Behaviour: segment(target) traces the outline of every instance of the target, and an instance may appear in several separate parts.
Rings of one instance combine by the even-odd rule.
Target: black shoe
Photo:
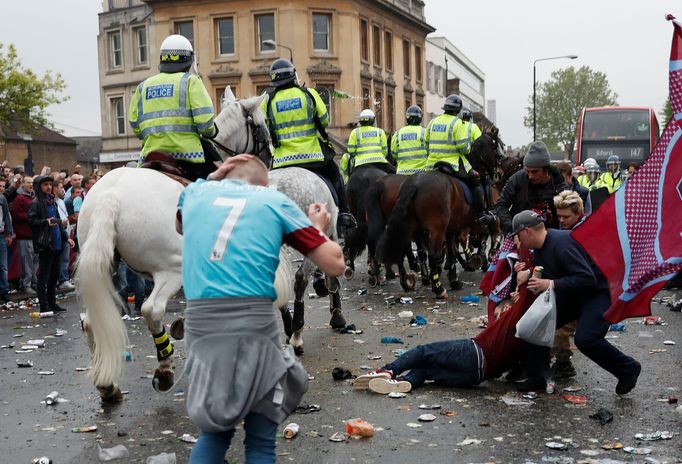
[[[67,310],[67,309],[58,305],[54,305],[53,307],[49,308],[49,311],[58,312],[66,312]]]
[[[682,312],[682,299],[679,300],[671,305],[670,310],[670,311],[677,312]]]
[[[576,377],[577,373],[575,369],[570,360],[566,362],[557,362],[553,367],[553,376],[552,376],[554,380],[563,380],[572,378]]]
[[[505,378],[507,382],[511,382],[515,383],[524,381],[527,377],[526,376],[523,367],[518,366],[511,369],[507,374]]]
[[[0,304],[3,304],[9,302],[10,300],[8,296],[8,293],[3,293],[5,294],[0,294]]]
[[[348,229],[357,227],[357,223],[355,219],[351,213],[347,212],[340,212],[338,216],[338,223],[342,226]]]
[[[495,223],[496,219],[495,215],[489,212],[484,212],[479,218],[479,223],[483,226],[489,226]]]
[[[540,378],[529,378],[522,382],[517,385],[517,391],[522,392],[530,392],[545,391],[547,384],[545,380]]]
[[[641,371],[641,364],[637,363],[636,368],[633,373],[625,377],[619,378],[617,385],[615,390],[617,395],[622,395],[626,394],[632,390],[636,385],[639,376]]]

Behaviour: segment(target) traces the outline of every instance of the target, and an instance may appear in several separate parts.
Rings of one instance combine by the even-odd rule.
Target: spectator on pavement
[[[68,238],[71,238],[71,226],[67,209],[64,200],[65,193],[62,180],[54,180],[52,189],[59,216],[61,222],[61,226],[64,230]],[[74,284],[70,281],[69,266],[69,260],[71,247],[63,246],[60,261],[60,271],[58,281],[58,289],[63,290],[74,290],[75,288]]]
[[[6,303],[8,300],[9,287],[8,282],[8,267],[9,261],[8,249],[11,245],[15,237],[12,225],[12,220],[7,200],[4,195],[0,195],[0,281],[0,303]],[[6,181],[2,180],[0,183],[0,193],[4,194]]]
[[[23,179],[22,185],[18,190],[16,197],[10,206],[10,210],[13,222],[14,230],[18,241],[21,260],[21,272],[20,291],[32,296],[36,295],[36,275],[38,264],[38,257],[35,255],[33,245],[33,233],[28,218],[29,206],[34,199],[33,178],[26,175]]]

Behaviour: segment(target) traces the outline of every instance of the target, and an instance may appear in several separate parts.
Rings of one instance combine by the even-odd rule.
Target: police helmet
[[[461,98],[457,95],[453,95],[446,96],[442,109],[447,113],[457,114],[461,111],[462,107],[462,102]]]
[[[375,121],[375,114],[372,110],[368,109],[363,109],[360,114],[359,116],[359,120],[362,126],[363,125],[373,125]]]
[[[588,158],[582,163],[583,167],[587,168],[591,165],[596,165],[598,164],[596,160],[593,158]]]
[[[607,158],[606,164],[607,170],[611,172],[615,172],[620,170],[620,158],[616,155],[612,155]]]
[[[193,48],[189,40],[183,36],[178,34],[174,34],[169,36],[162,42],[160,50],[160,61],[159,70],[162,72],[171,73],[187,71],[193,62],[194,53]]]
[[[460,116],[462,120],[467,121],[471,120],[472,116],[472,114],[471,110],[467,108],[463,108],[461,111]]]
[[[420,107],[416,105],[412,105],[406,109],[406,120],[409,125],[418,125],[422,123],[423,113]]]
[[[276,87],[279,87],[290,84],[296,80],[296,70],[293,64],[289,60],[280,58],[273,62],[270,68],[270,76],[272,84]]]

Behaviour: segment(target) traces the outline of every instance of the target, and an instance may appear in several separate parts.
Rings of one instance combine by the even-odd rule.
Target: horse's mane
[[[214,120],[219,130],[216,139],[224,145],[231,147],[244,147],[243,137],[248,137],[248,132],[244,130],[246,122],[245,115],[250,115],[255,125],[266,127],[266,119],[265,114],[261,107],[261,102],[265,95],[251,97],[237,100],[229,87],[226,89],[221,102],[221,109]],[[241,140],[235,137],[242,137]]]

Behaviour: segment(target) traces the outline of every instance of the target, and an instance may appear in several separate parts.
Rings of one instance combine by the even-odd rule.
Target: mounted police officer
[[[270,67],[270,78],[274,90],[268,93],[262,104],[267,117],[272,142],[275,149],[272,160],[272,169],[288,167],[298,167],[310,170],[328,179],[335,190],[339,201],[339,223],[345,227],[354,227],[356,222],[348,210],[343,181],[334,160],[334,151],[330,144],[325,128],[330,121],[326,106],[315,89],[310,89],[299,85],[295,68],[288,59],[276,59]]]
[[[349,137],[347,147],[347,152],[341,160],[341,169],[349,176],[354,169],[371,166],[382,170],[388,173],[394,172],[388,158],[388,148],[386,135],[382,128],[375,127],[375,115],[373,111],[369,109],[365,109],[361,111],[359,119],[360,126],[352,130]]]
[[[444,114],[438,116],[429,123],[426,132],[426,143],[428,155],[427,168],[433,168],[439,163],[448,163],[457,176],[463,179],[473,191],[474,205],[478,212],[483,213],[479,220],[485,224],[491,224],[495,219],[485,211],[484,195],[479,173],[473,169],[467,158],[472,144],[475,139],[470,140],[469,136],[473,134],[473,128],[457,117],[462,109],[462,99],[457,95],[450,95],[445,99],[443,107]]]
[[[192,46],[188,39],[180,35],[170,35],[163,41],[160,51],[160,73],[147,79],[138,85],[129,108],[129,121],[134,133],[144,141],[140,157],[140,165],[150,152],[164,152],[173,157],[184,170],[190,180],[204,178],[216,168],[212,162],[206,163],[201,137],[214,138],[218,132],[213,120],[214,110],[210,97],[199,76],[189,72],[194,60],[194,54]]]
[[[397,163],[397,174],[406,175],[411,175],[426,170],[428,155],[426,147],[426,131],[422,124],[423,113],[420,107],[416,105],[412,105],[406,111],[406,117],[407,125],[401,128],[393,134],[391,145],[391,152],[394,159]]]
[[[495,206],[495,213],[499,218],[502,231],[505,235],[512,232],[512,217],[524,210],[534,210],[542,215],[548,228],[559,229],[559,223],[553,198],[562,191],[570,189],[560,171],[552,166],[549,151],[543,142],[538,141],[531,144],[523,160],[524,168],[511,176],[506,183]]]
[[[610,194],[615,192],[622,184],[621,167],[620,158],[616,155],[612,155],[607,158],[606,166],[607,170],[600,176],[599,180],[602,185],[607,188]]]

